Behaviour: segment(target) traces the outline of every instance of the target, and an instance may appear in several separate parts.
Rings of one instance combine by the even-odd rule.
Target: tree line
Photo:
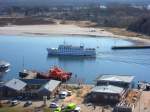
[[[33,22],[37,24],[38,24],[38,18],[44,18],[40,20],[42,24],[42,20],[45,21],[45,18],[58,19],[65,20],[84,21],[90,21],[95,22],[97,27],[113,27],[126,28],[129,30],[135,31],[137,32],[141,32],[149,35],[148,30],[150,25],[149,23],[149,19],[148,15],[150,14],[150,10],[146,9],[148,8],[140,7],[134,7],[130,5],[126,4],[115,4],[107,5],[107,7],[103,8],[100,7],[100,5],[91,4],[91,5],[79,7],[78,6],[74,7],[73,6],[61,7],[34,7],[30,8],[20,7],[12,6],[14,7],[9,7],[5,9],[1,9],[0,14],[2,15],[0,16],[6,15],[12,17],[10,16],[18,15],[14,17],[22,16],[23,18],[27,18],[36,17],[36,19],[33,19],[33,21],[36,20],[37,22]],[[29,21],[32,23],[31,21],[32,19]],[[48,23],[46,22],[45,22],[43,23]],[[144,17],[146,18],[141,18]]]

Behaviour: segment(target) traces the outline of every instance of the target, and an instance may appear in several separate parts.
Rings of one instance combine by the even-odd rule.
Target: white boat
[[[94,48],[84,48],[83,44],[81,47],[81,45],[79,46],[65,45],[66,44],[62,45],[58,45],[60,46],[57,48],[47,48],[48,54],[49,55],[53,55],[68,56],[94,56],[95,58],[96,54],[96,49]]]
[[[4,61],[0,61],[0,72],[4,72],[8,71],[10,64],[10,63]]]

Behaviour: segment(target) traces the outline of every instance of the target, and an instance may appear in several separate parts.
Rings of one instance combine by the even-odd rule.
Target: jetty
[[[23,72],[19,72],[19,76],[23,79],[35,79],[37,76],[38,72],[29,70],[24,69],[26,70],[23,70]]]
[[[123,50],[136,49],[150,49],[150,44],[149,46],[147,45],[141,45],[139,46],[112,46],[112,50]]]

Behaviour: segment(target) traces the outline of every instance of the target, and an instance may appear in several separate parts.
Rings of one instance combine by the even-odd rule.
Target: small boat
[[[10,63],[4,61],[0,61],[0,72],[5,72],[9,71]]]

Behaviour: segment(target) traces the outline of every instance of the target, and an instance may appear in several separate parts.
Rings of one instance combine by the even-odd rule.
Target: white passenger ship
[[[59,47],[57,48],[47,48],[48,54],[49,55],[58,55],[62,56],[60,55],[65,56],[94,56],[95,58],[96,54],[96,49],[94,48],[84,48],[84,46],[83,45],[77,46],[67,45],[63,44],[65,45],[59,45]]]

